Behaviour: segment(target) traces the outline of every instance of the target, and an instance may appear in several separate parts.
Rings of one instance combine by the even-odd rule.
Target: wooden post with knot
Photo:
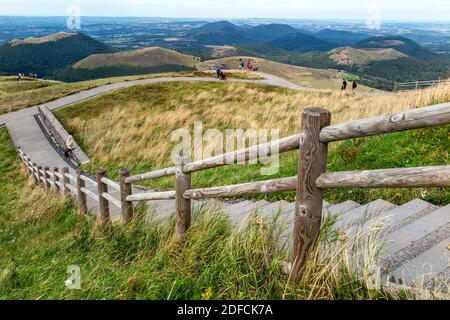
[[[322,128],[330,125],[331,119],[331,114],[328,110],[322,109],[305,109],[302,114],[302,132],[300,136],[300,154],[298,166],[298,175],[295,211],[294,241],[292,270],[292,277],[294,281],[300,281],[304,273],[308,258],[314,248],[318,238],[321,225],[323,205],[323,191],[316,186],[316,179],[326,171],[327,162],[328,144],[321,142],[319,136]]]

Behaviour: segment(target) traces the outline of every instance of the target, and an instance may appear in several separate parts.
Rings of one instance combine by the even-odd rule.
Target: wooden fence
[[[133,216],[133,202],[175,199],[176,203],[176,238],[181,240],[190,226],[191,220],[191,201],[195,199],[235,197],[245,195],[277,192],[296,191],[296,210],[294,232],[294,244],[292,258],[292,278],[297,281],[301,279],[307,260],[317,240],[322,220],[323,190],[343,187],[370,188],[450,187],[450,166],[445,166],[342,172],[326,172],[328,144],[332,142],[421,128],[450,124],[450,102],[411,110],[399,113],[369,118],[331,126],[331,113],[324,109],[305,109],[302,114],[302,126],[299,134],[211,158],[193,162],[187,157],[182,157],[176,166],[132,176],[128,170],[121,170],[119,184],[107,178],[105,170],[99,170],[96,181],[91,180],[79,170],[76,177],[70,175],[67,168],[63,169],[61,175],[56,167],[52,172],[47,168],[37,167],[20,149],[18,154],[37,183],[47,190],[52,189],[67,196],[71,194],[76,195],[82,212],[87,213],[86,196],[98,202],[99,210],[98,220],[104,223],[109,221],[109,203],[121,209],[124,223],[129,223]],[[300,149],[297,176],[258,182],[198,189],[191,189],[191,173],[268,156],[276,151],[282,153]],[[175,190],[160,192],[132,193],[132,183],[159,178],[167,176],[176,176]],[[87,183],[97,187],[97,193],[88,190],[85,185]],[[107,189],[114,189],[121,196],[117,200]]]
[[[439,80],[419,81],[410,82],[398,83],[394,83],[394,92],[398,91],[413,90],[421,89],[430,87],[445,83],[450,83],[450,79],[437,79]]]

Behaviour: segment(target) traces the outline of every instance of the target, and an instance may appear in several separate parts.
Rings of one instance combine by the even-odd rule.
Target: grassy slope
[[[340,89],[343,77],[347,75],[336,70],[328,69],[319,69],[309,68],[285,64],[261,58],[241,56],[230,57],[207,61],[201,63],[197,66],[201,70],[209,69],[214,65],[219,65],[231,69],[237,69],[239,65],[239,59],[243,59],[246,65],[248,59],[251,59],[254,66],[259,65],[260,71],[275,75],[297,84],[316,89]],[[359,86],[359,91],[366,92],[375,92],[379,90],[362,85]]]
[[[335,235],[324,229],[320,244],[321,259],[316,253],[308,268],[304,282],[299,286],[294,286],[280,270],[279,263],[286,256],[275,251],[275,240],[268,225],[256,217],[244,228],[231,229],[225,217],[215,210],[206,210],[197,213],[185,243],[175,243],[173,234],[174,220],[165,226],[154,223],[144,223],[141,215],[126,229],[120,223],[101,228],[95,225],[91,217],[78,215],[71,201],[59,199],[50,194],[45,195],[27,181],[20,167],[15,150],[5,129],[0,130],[0,300],[7,299],[369,299],[374,299],[386,297],[382,292],[367,290],[365,284],[349,273],[345,262],[348,248],[338,242]],[[64,284],[68,277],[67,266],[78,265],[81,271],[81,290],[68,290]],[[341,254],[336,254],[336,246],[342,247]]]
[[[119,65],[145,66],[168,65],[182,65],[192,67],[194,67],[197,61],[197,58],[171,50],[157,47],[153,47],[151,48],[147,48],[130,51],[104,54],[98,54],[92,55],[80,61],[74,65],[74,68],[93,69],[101,67]]]
[[[450,87],[434,88],[416,92],[371,96],[357,96],[339,93],[301,93],[279,88],[238,84],[202,83],[167,83],[123,90],[57,111],[57,115],[67,129],[73,134],[92,159],[92,163],[86,168],[94,172],[100,167],[108,168],[112,177],[116,178],[118,170],[121,166],[129,167],[135,174],[173,165],[171,158],[173,145],[170,141],[172,131],[181,128],[192,130],[195,121],[203,121],[204,129],[213,128],[224,130],[229,128],[280,129],[280,136],[286,136],[298,132],[301,109],[308,107],[327,107],[332,111],[334,123],[405,110],[415,107],[450,101]],[[332,145],[328,164],[331,171],[449,164],[448,127],[400,133]],[[297,152],[292,152],[281,156],[281,170],[274,176],[261,176],[260,165],[231,166],[195,173],[193,177],[193,187],[204,187],[247,182],[296,175]],[[405,190],[359,190],[327,191],[327,199],[337,202],[353,199],[363,203],[381,198],[400,204],[416,198],[421,198],[437,204],[449,204],[449,189],[429,190],[425,194],[423,189]],[[147,185],[159,189],[174,189],[173,177],[152,181]],[[293,200],[294,195],[285,193],[264,196],[270,200],[281,199]]]
[[[350,47],[344,47],[335,49],[329,52],[330,54],[330,59],[331,59],[338,64],[342,64],[351,66],[353,65],[357,66],[364,65],[374,62],[389,60],[394,60],[402,58],[407,57],[406,55],[393,49],[370,50],[358,49]]]
[[[154,78],[167,77],[180,77],[184,76],[191,77],[193,76],[212,77],[216,76],[211,73],[206,73],[198,71],[190,72],[168,73],[108,78],[71,83],[38,81],[28,81],[16,82],[14,77],[0,77],[0,115],[6,113],[41,104],[82,91],[104,85],[126,81]],[[235,72],[228,75],[232,78],[243,79],[257,79],[261,78],[255,75]]]

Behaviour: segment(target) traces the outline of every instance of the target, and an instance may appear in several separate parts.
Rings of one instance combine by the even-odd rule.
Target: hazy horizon
[[[17,0],[11,3],[2,4],[0,11],[0,16],[41,17],[63,17],[68,15],[70,6],[75,5],[81,9],[81,16],[88,17],[99,17],[189,19],[200,20],[204,19],[219,20],[259,19],[290,20],[319,20],[342,21],[364,21],[377,14],[383,21],[400,22],[415,22],[446,23],[450,22],[448,15],[450,11],[450,0],[399,0],[394,2],[386,0],[370,1],[345,0],[339,1],[316,0],[312,3],[304,0],[249,0],[245,1],[237,0],[195,0],[187,2],[180,0],[130,0],[125,3],[118,0],[99,0],[94,2],[86,0],[79,0],[75,3],[71,0],[63,0],[56,2],[48,0]]]

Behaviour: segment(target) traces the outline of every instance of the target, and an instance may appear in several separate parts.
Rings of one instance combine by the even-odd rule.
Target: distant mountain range
[[[129,51],[117,51],[97,40],[81,33],[59,33],[40,38],[29,38],[22,40],[14,40],[0,47],[0,74],[36,73],[41,77],[55,78],[67,81],[76,81],[101,77],[173,71],[194,70],[198,56],[203,60],[224,56],[237,55],[254,56],[294,65],[324,69],[329,68],[345,70],[371,80],[374,86],[386,89],[395,81],[407,81],[435,79],[449,76],[450,58],[444,55],[438,55],[408,38],[396,36],[375,37],[366,33],[324,29],[314,33],[283,24],[267,24],[255,26],[238,26],[226,20],[205,24],[190,30],[183,35],[169,40],[162,39],[156,43],[155,47]]]

